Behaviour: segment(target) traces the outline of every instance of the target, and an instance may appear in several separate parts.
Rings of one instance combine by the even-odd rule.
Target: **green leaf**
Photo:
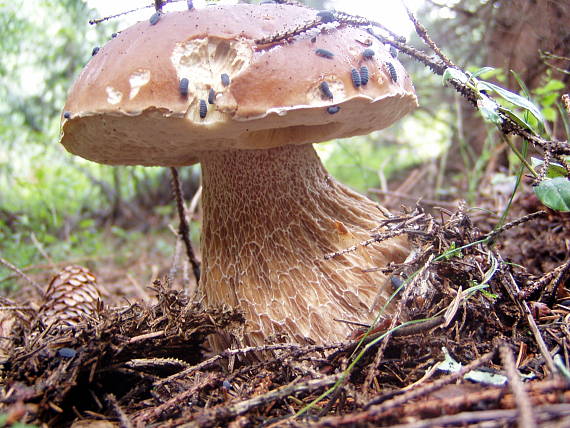
[[[543,114],[545,119],[552,122],[556,121],[557,116],[557,112],[554,108],[550,107],[545,107],[543,110]]]
[[[486,96],[484,96],[477,100],[477,105],[481,113],[484,120],[488,122],[492,123],[496,125],[501,125],[502,121],[498,113],[498,105],[492,100]]]
[[[495,70],[495,68],[493,67],[484,67],[472,73],[470,77],[475,78],[481,75]]]
[[[542,203],[551,209],[564,212],[570,211],[570,181],[564,177],[557,177],[553,179],[546,179],[534,188],[534,192]]]
[[[523,128],[528,130],[536,135],[538,135],[536,133],[533,129],[532,125],[528,123],[525,119],[515,112],[505,107],[501,106],[500,105],[499,110],[499,111],[509,117],[520,126]]]
[[[565,168],[561,165],[557,163],[553,163],[551,162],[548,167],[547,174],[546,173],[547,178],[566,177],[567,173]],[[532,156],[531,161],[533,166],[536,170],[544,165],[544,160],[533,157]]]
[[[478,85],[479,90],[486,90],[496,92],[500,96],[511,103],[527,110],[540,122],[543,123],[544,119],[539,109],[532,102],[525,98],[519,95],[509,91],[501,87],[488,82],[481,81]]]
[[[565,88],[565,84],[561,81],[556,79],[553,79],[548,81],[548,83],[544,86],[535,89],[534,92],[535,94],[540,95],[548,94],[552,92],[557,92],[562,90]]]
[[[452,79],[456,80],[464,84],[468,83],[469,77],[461,71],[455,68],[448,68],[444,71],[443,76],[443,84],[444,86]]]

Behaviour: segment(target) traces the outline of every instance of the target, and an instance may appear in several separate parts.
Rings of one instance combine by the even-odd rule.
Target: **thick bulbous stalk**
[[[392,261],[401,262],[409,252],[405,238],[395,238],[325,261],[324,255],[347,247],[370,237],[371,231],[383,217],[376,204],[339,183],[327,173],[311,145],[291,146],[273,149],[209,152],[201,156],[203,176],[203,213],[202,248],[203,274],[198,290],[206,306],[226,305],[242,310],[246,320],[243,339],[238,341],[245,345],[260,345],[269,338],[287,335],[289,340],[304,343],[313,341],[319,343],[341,341],[356,327],[336,320],[370,322],[392,292],[387,277],[379,272],[364,272],[366,268],[385,266]]]

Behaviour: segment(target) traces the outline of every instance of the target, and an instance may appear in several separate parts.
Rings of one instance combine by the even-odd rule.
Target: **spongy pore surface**
[[[345,339],[355,327],[340,320],[369,323],[389,297],[391,287],[385,274],[378,272],[365,272],[366,268],[385,266],[392,261],[402,262],[408,251],[406,241],[399,237],[328,260],[323,259],[325,254],[352,246],[370,237],[370,232],[382,217],[375,203],[343,186],[326,173],[311,145],[295,146],[264,150],[211,152],[202,158],[204,194],[203,198],[204,220],[202,234],[203,275],[199,288],[205,303],[211,306],[227,304],[241,309],[246,317],[246,330],[242,345],[260,345],[266,338],[282,335],[298,342],[333,342]]]

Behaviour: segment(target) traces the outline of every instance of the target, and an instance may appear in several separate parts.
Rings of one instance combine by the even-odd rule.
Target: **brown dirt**
[[[493,239],[495,245],[472,244],[488,236],[492,222],[480,218],[476,228],[464,207],[452,212],[442,210],[432,216],[419,206],[390,221],[394,230],[404,230],[417,248],[414,258],[385,269],[396,286],[404,282],[396,312],[400,316],[338,344],[307,346],[275,342],[258,348],[227,351],[217,356],[210,353],[206,337],[217,329],[239,329],[241,316],[224,309],[206,313],[179,291],[170,289],[167,281],[156,281],[149,302],[116,305],[68,330],[49,329],[33,316],[18,318],[11,331],[12,348],[3,365],[2,410],[14,421],[58,426],[105,423],[109,426],[384,426],[403,424],[407,426],[448,425],[467,426],[490,420],[497,426],[515,426],[521,413],[543,425],[552,420],[568,424],[570,411],[568,382],[558,374],[553,376],[552,367],[541,351],[539,340],[565,360],[568,355],[570,310],[568,288],[568,269],[557,268],[569,262],[569,215],[550,212],[523,217],[544,207],[518,204],[510,214],[525,221],[510,224]],[[458,363],[474,366],[479,372],[507,376],[506,385],[490,385],[434,369],[444,358],[444,348]],[[515,367],[526,378],[520,393],[513,371]],[[465,290],[484,284],[484,290]],[[532,332],[534,323],[541,337]]]

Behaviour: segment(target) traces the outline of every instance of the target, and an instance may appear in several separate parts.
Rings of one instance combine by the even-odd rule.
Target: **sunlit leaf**
[[[495,68],[493,67],[484,67],[472,73],[470,77],[475,78],[483,74],[485,74],[495,70]]]
[[[499,86],[493,84],[489,82],[479,82],[478,86],[480,90],[484,90],[493,91],[506,100],[515,105],[525,109],[529,111],[540,123],[544,122],[544,119],[539,109],[532,102],[525,98],[519,95],[509,91]]]
[[[534,188],[534,192],[542,203],[551,209],[564,212],[570,211],[570,181],[564,177],[555,177],[557,178],[544,180]]]
[[[466,74],[459,70],[455,68],[448,68],[444,71],[443,76],[443,85],[445,86],[452,79],[456,80],[464,84],[468,82],[469,78]]]
[[[560,164],[551,162],[548,167],[547,174],[545,175],[549,178],[564,177],[568,174],[567,173],[564,167]],[[531,160],[532,166],[536,169],[543,167],[544,163],[543,159],[539,159],[532,156]]]
[[[501,118],[500,118],[497,104],[486,96],[485,96],[477,100],[477,105],[481,113],[484,120],[493,124],[500,125],[502,122]]]

